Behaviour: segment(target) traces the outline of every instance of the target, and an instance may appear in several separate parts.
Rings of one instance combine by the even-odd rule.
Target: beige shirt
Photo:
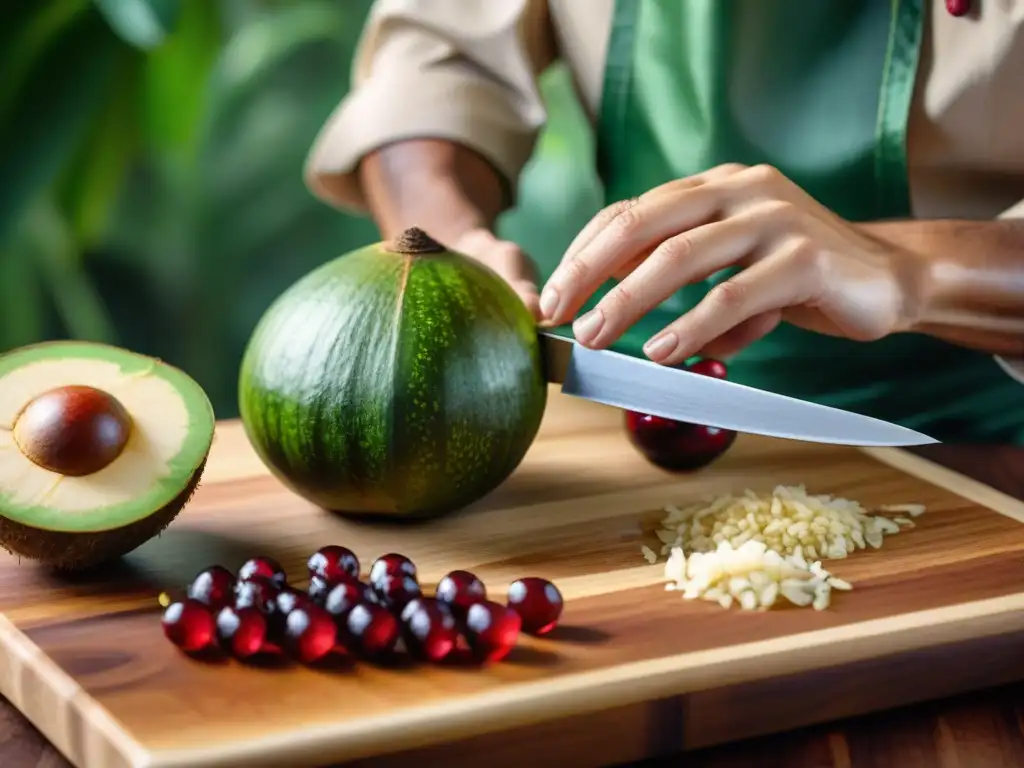
[[[363,213],[366,206],[356,172],[361,157],[388,143],[416,137],[446,138],[479,151],[507,178],[512,192],[547,117],[538,87],[538,77],[556,58],[565,62],[572,74],[581,104],[592,122],[598,113],[614,0],[375,0],[357,51],[352,89],[324,126],[309,154],[306,181],[316,196],[340,208]],[[919,218],[1024,218],[1024,0],[975,0],[978,16],[951,17],[943,0],[929,0],[925,31],[908,128],[908,166],[913,214]],[[1024,361],[995,358],[1016,379],[1024,383]]]
[[[366,210],[355,169],[363,155],[390,142],[417,137],[445,138],[472,147],[489,159],[507,178],[513,190],[547,116],[538,88],[538,75],[558,58],[565,62],[573,75],[580,101],[592,121],[598,112],[614,0],[375,0],[357,51],[352,89],[323,128],[309,156],[305,178],[313,192],[332,205],[355,211]],[[918,218],[965,218],[1024,217],[1024,0],[974,0],[978,17],[951,17],[942,0],[930,0],[908,131],[908,161],[913,212]]]

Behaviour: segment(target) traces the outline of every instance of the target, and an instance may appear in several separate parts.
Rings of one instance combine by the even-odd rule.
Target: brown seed
[[[113,395],[89,386],[70,385],[48,391],[33,399],[18,415],[13,431],[14,440],[24,455],[40,467],[65,476],[84,476],[100,471],[116,459],[123,451],[130,437],[132,419],[124,407]]]

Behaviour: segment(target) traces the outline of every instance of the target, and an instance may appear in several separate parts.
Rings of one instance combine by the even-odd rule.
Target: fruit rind
[[[538,431],[548,395],[535,323],[526,306],[494,271],[457,253],[396,254],[379,242],[333,260],[302,278],[276,300],[260,320],[245,351],[239,381],[239,411],[250,443],[272,473],[293,491],[325,509],[348,514],[429,517],[467,506],[500,485],[519,464]],[[480,378],[490,382],[486,390],[465,383]]]

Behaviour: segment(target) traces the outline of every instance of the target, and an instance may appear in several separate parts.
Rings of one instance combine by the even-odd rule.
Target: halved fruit
[[[215,421],[212,405],[200,385],[183,372],[156,359],[106,345],[83,342],[50,342],[17,349],[0,357],[0,544],[10,552],[69,570],[93,566],[127,553],[162,531],[185,506],[199,482],[213,440]]]

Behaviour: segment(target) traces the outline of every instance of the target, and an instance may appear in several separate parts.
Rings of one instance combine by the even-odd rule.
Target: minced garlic
[[[747,610],[769,608],[780,595],[796,605],[823,609],[829,605],[831,590],[852,588],[823,569],[819,560],[844,558],[858,549],[881,547],[885,536],[899,533],[902,527],[914,527],[913,519],[925,511],[920,504],[888,505],[878,510],[895,515],[893,519],[869,512],[855,501],[824,495],[808,495],[803,486],[778,486],[768,497],[748,490],[741,496],[726,495],[683,508],[665,507],[667,514],[655,532],[662,544],[661,555],[669,555],[665,568],[666,588],[683,591],[683,597],[713,600],[728,608],[735,602]],[[646,544],[641,550],[648,563],[657,563],[658,555]]]
[[[684,599],[701,599],[716,602],[728,609],[735,602],[744,610],[766,609],[772,607],[780,597],[799,607],[811,605],[817,610],[824,610],[829,604],[832,589],[849,590],[852,586],[823,569],[820,562],[807,563],[798,547],[793,555],[783,556],[759,542],[748,540],[737,548],[724,541],[711,553],[694,552],[688,558],[679,547],[673,547],[665,567],[666,589],[681,591]]]

